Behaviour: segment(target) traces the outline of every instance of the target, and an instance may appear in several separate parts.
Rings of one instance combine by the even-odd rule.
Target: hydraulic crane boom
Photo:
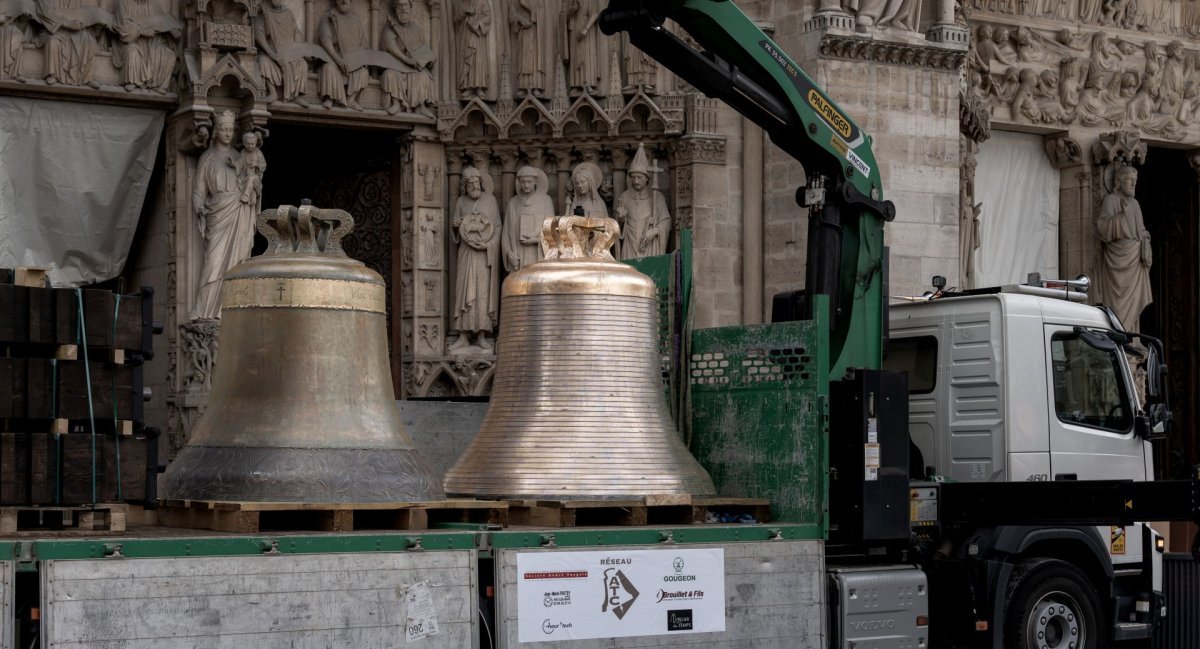
[[[801,205],[810,208],[806,287],[798,302],[804,318],[811,314],[811,295],[823,294],[829,297],[831,328],[831,377],[841,377],[848,368],[880,369],[886,319],[884,222],[894,219],[894,206],[883,198],[881,176],[871,148],[871,139],[804,73],[802,69],[732,3],[724,0],[612,0],[598,21],[605,34],[627,32],[632,43],[708,96],[721,99],[764,129],[772,141],[804,166],[809,183],[796,194]],[[665,27],[668,18],[684,30],[703,50],[698,50]]]

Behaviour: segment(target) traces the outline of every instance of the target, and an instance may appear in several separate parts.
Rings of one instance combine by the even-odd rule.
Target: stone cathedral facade
[[[514,197],[543,193],[558,214],[585,198],[614,216],[631,182],[631,167],[642,148],[643,196],[662,195],[654,220],[668,219],[666,250],[674,249],[680,229],[693,230],[696,327],[760,322],[769,317],[771,295],[803,285],[806,215],[793,199],[804,169],[772,146],[764,133],[722,105],[695,92],[620,38],[603,36],[596,23],[603,0],[6,0],[0,15],[0,93],[22,101],[64,101],[162,111],[166,118],[154,172],[123,278],[157,287],[167,350],[151,373],[159,395],[148,415],[158,416],[178,449],[207,399],[219,323],[196,311],[205,276],[206,233],[196,225],[216,194],[200,160],[215,146],[227,157],[230,200],[254,210],[303,201],[350,210],[359,224],[345,247],[387,280],[393,379],[404,398],[487,396],[495,357],[487,336],[464,339],[456,314],[466,282],[458,251],[472,237],[501,237]],[[981,220],[1006,218],[978,200],[977,162],[997,132],[1017,133],[1035,146],[1059,182],[1053,229],[1059,275],[1096,274],[1102,256],[1094,221],[1122,166],[1144,168],[1137,193],[1154,239],[1156,300],[1142,319],[1169,343],[1177,406],[1197,397],[1196,331],[1198,215],[1194,167],[1200,162],[1200,7],[1191,0],[751,0],[739,3],[873,138],[887,193],[900,214],[888,230],[891,294],[920,295],[935,274],[962,288],[975,284],[977,256],[1001,244],[982,235]],[[480,191],[494,196],[498,221],[464,235],[459,201],[478,172]],[[489,267],[499,280],[510,269],[502,252]],[[1011,231],[1002,245],[1023,245],[1024,232]],[[473,296],[489,278],[469,282]],[[537,178],[522,190],[521,174]]]

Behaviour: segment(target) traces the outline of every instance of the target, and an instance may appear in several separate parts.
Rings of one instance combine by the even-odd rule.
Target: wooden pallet
[[[67,532],[71,533],[124,532],[126,528],[127,510],[125,504],[99,504],[84,506],[40,506],[0,507],[0,535],[19,534],[25,532]]]
[[[709,512],[725,512],[751,515],[756,522],[767,522],[771,516],[768,499],[679,496],[670,495],[631,499],[575,500],[509,500],[509,524],[549,527],[667,525],[688,525],[706,523]]]
[[[162,526],[244,533],[256,533],[267,530],[286,531],[425,530],[438,523],[472,523],[507,525],[508,503],[462,499],[412,503],[286,503],[170,500],[160,502],[157,512],[157,523]]]

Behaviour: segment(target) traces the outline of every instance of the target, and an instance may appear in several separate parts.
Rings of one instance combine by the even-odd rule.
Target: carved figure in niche
[[[422,281],[425,289],[423,304],[423,309],[426,313],[435,314],[438,312],[438,307],[436,297],[437,282],[431,278],[427,278]]]
[[[516,45],[516,96],[520,98],[530,95],[537,97],[543,97],[547,88],[547,61],[551,60],[548,54],[552,49],[548,34],[552,29],[550,14],[545,0],[518,0],[512,5],[509,20]]]
[[[17,11],[12,13],[0,13],[0,79],[8,80],[27,81],[21,75],[20,70],[25,41],[29,38],[28,19],[34,12],[17,7]]]
[[[1038,83],[1037,72],[1030,68],[1020,70],[1019,77],[1019,85],[1011,102],[1011,117],[1016,122],[1021,116],[1033,123],[1042,122],[1042,115],[1035,97]]]
[[[139,88],[147,89],[166,94],[175,67],[176,55],[173,40],[180,36],[182,25],[176,18],[155,6],[153,0],[117,0],[115,7],[115,29],[123,46],[114,49],[113,64],[123,70],[124,88],[129,91]]]
[[[367,86],[370,78],[366,60],[356,55],[351,61],[350,56],[368,48],[369,40],[366,29],[361,20],[351,12],[351,0],[336,0],[335,6],[327,11],[321,18],[319,29],[319,41],[332,61],[320,66],[318,90],[323,100],[322,105],[328,109],[336,105],[362,110],[358,100],[361,93]]]
[[[421,163],[418,167],[418,175],[422,178],[423,194],[423,201],[434,201],[434,191],[441,173],[441,166],[436,164]]]
[[[37,20],[50,33],[45,42],[45,80],[47,84],[86,85],[97,89],[101,85],[92,78],[93,63],[99,50],[99,44],[93,32],[93,26],[98,24],[107,27],[112,26],[115,19],[111,14],[97,7],[89,7],[81,0],[39,0],[37,6]]]
[[[450,349],[450,353],[463,353],[473,346],[488,353],[494,348],[487,336],[495,329],[499,299],[499,258],[501,225],[497,201],[491,191],[489,179],[473,167],[468,167],[462,172],[465,194],[458,198],[452,222],[454,240],[458,244],[453,320],[459,336]]]
[[[530,166],[522,166],[516,173],[516,194],[508,201],[502,235],[502,245],[505,269],[509,272],[514,272],[543,258],[544,253],[541,247],[542,226],[545,219],[556,215],[553,203],[547,193],[549,180],[543,170]]]
[[[402,70],[384,69],[381,78],[381,88],[388,98],[386,110],[389,114],[395,114],[401,110],[415,110],[429,117],[435,117],[430,107],[434,101],[433,79],[431,71],[436,56],[426,42],[422,27],[413,20],[411,0],[395,0],[393,15],[388,17],[383,33],[383,49],[395,57],[406,67]]]
[[[199,229],[205,243],[202,271],[199,285],[190,314],[191,319],[220,318],[220,289],[223,278],[229,269],[248,258],[252,250],[257,210],[257,204],[248,202],[244,186],[239,180],[242,156],[232,147],[235,115],[227,110],[217,117],[211,145],[200,157],[196,168],[192,202]]]
[[[1100,301],[1114,310],[1127,331],[1136,332],[1140,330],[1140,314],[1152,301],[1149,271],[1153,261],[1150,235],[1144,225],[1140,205],[1134,196],[1137,182],[1137,170],[1131,166],[1125,166],[1116,171],[1114,179],[1115,190],[1103,199],[1097,224],[1097,232],[1101,242]]]
[[[1094,24],[1099,22],[1101,15],[1101,0],[1081,0],[1079,10],[1079,19],[1081,22]]]
[[[626,84],[624,90],[628,92],[635,92],[640,91],[650,94],[654,92],[657,83],[658,69],[657,61],[635,46],[624,39],[625,47]]]
[[[489,91],[491,82],[488,42],[492,25],[492,16],[489,0],[462,0],[456,15],[456,21],[459,25],[459,44],[461,57],[459,68],[459,88],[463,99],[486,95]]]
[[[255,213],[261,211],[262,180],[266,165],[265,157],[260,149],[261,143],[261,135],[254,131],[248,131],[243,134],[243,146],[237,168],[238,174],[238,182],[242,189],[242,203],[255,206]]]
[[[269,0],[262,4],[260,14],[254,26],[255,42],[259,52],[257,59],[261,74],[273,99],[277,87],[281,87],[280,100],[304,106],[309,104],[301,96],[307,92],[309,59],[327,61],[328,57],[324,51],[306,42],[293,13],[283,4],[283,0]]]
[[[421,257],[423,266],[429,268],[435,268],[439,266],[440,257],[438,253],[440,248],[440,224],[434,211],[421,211],[422,219],[419,226],[421,250]]]
[[[651,168],[644,147],[640,145],[628,170],[629,187],[620,196],[615,207],[616,218],[621,227],[620,259],[630,259],[664,254],[671,229],[671,218],[664,194],[650,187]]]
[[[999,46],[992,27],[986,24],[982,24],[977,27],[976,34],[974,56],[976,63],[985,74],[990,70],[991,62],[996,61],[1009,65],[1015,63],[1015,59],[1007,55]]]
[[[1127,28],[1133,28],[1135,23],[1136,7],[1134,0],[1102,0],[1101,21],[1103,25],[1110,25]]]
[[[606,204],[599,193],[599,189],[603,182],[603,174],[598,165],[593,162],[585,161],[576,166],[572,173],[572,200],[568,210],[569,215],[596,216],[609,217]],[[578,212],[581,208],[582,213]]]
[[[1081,91],[1084,62],[1077,58],[1064,58],[1060,65],[1059,96],[1061,103],[1065,109],[1071,111],[1079,104]]]
[[[1166,55],[1162,63],[1163,91],[1173,106],[1176,102],[1175,98],[1182,98],[1188,75],[1185,69],[1186,64],[1184,58],[1183,44],[1177,40],[1173,40],[1166,47]]]
[[[598,95],[601,82],[599,68],[600,52],[599,29],[597,25],[600,9],[595,0],[570,0],[567,18],[569,78],[570,93],[574,96],[581,94]]]

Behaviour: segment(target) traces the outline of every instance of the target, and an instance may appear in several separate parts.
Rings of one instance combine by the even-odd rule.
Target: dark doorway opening
[[[395,133],[303,125],[271,124],[269,137],[263,149],[267,162],[263,185],[263,208],[270,209],[282,204],[299,205],[303,199],[309,199],[318,207],[344,209],[354,217],[354,231],[342,242],[346,253],[381,275],[387,285],[388,336],[393,382],[398,394],[401,376],[397,327],[399,322],[393,320],[394,259],[398,259],[399,235],[393,232],[394,210],[399,210],[400,196],[399,149]],[[265,247],[265,240],[259,237],[254,254],[259,254]]]
[[[1200,348],[1200,324],[1197,317],[1200,307],[1200,228],[1198,224],[1197,178],[1185,151],[1152,147],[1138,175],[1136,196],[1142,208],[1144,223],[1152,238],[1153,263],[1150,272],[1154,302],[1143,311],[1140,331],[1160,338],[1164,343],[1170,378],[1168,384],[1170,403],[1175,415],[1175,427],[1172,438],[1156,443],[1156,465],[1161,478],[1185,478],[1200,459],[1197,454],[1198,402],[1200,391],[1198,352]]]

